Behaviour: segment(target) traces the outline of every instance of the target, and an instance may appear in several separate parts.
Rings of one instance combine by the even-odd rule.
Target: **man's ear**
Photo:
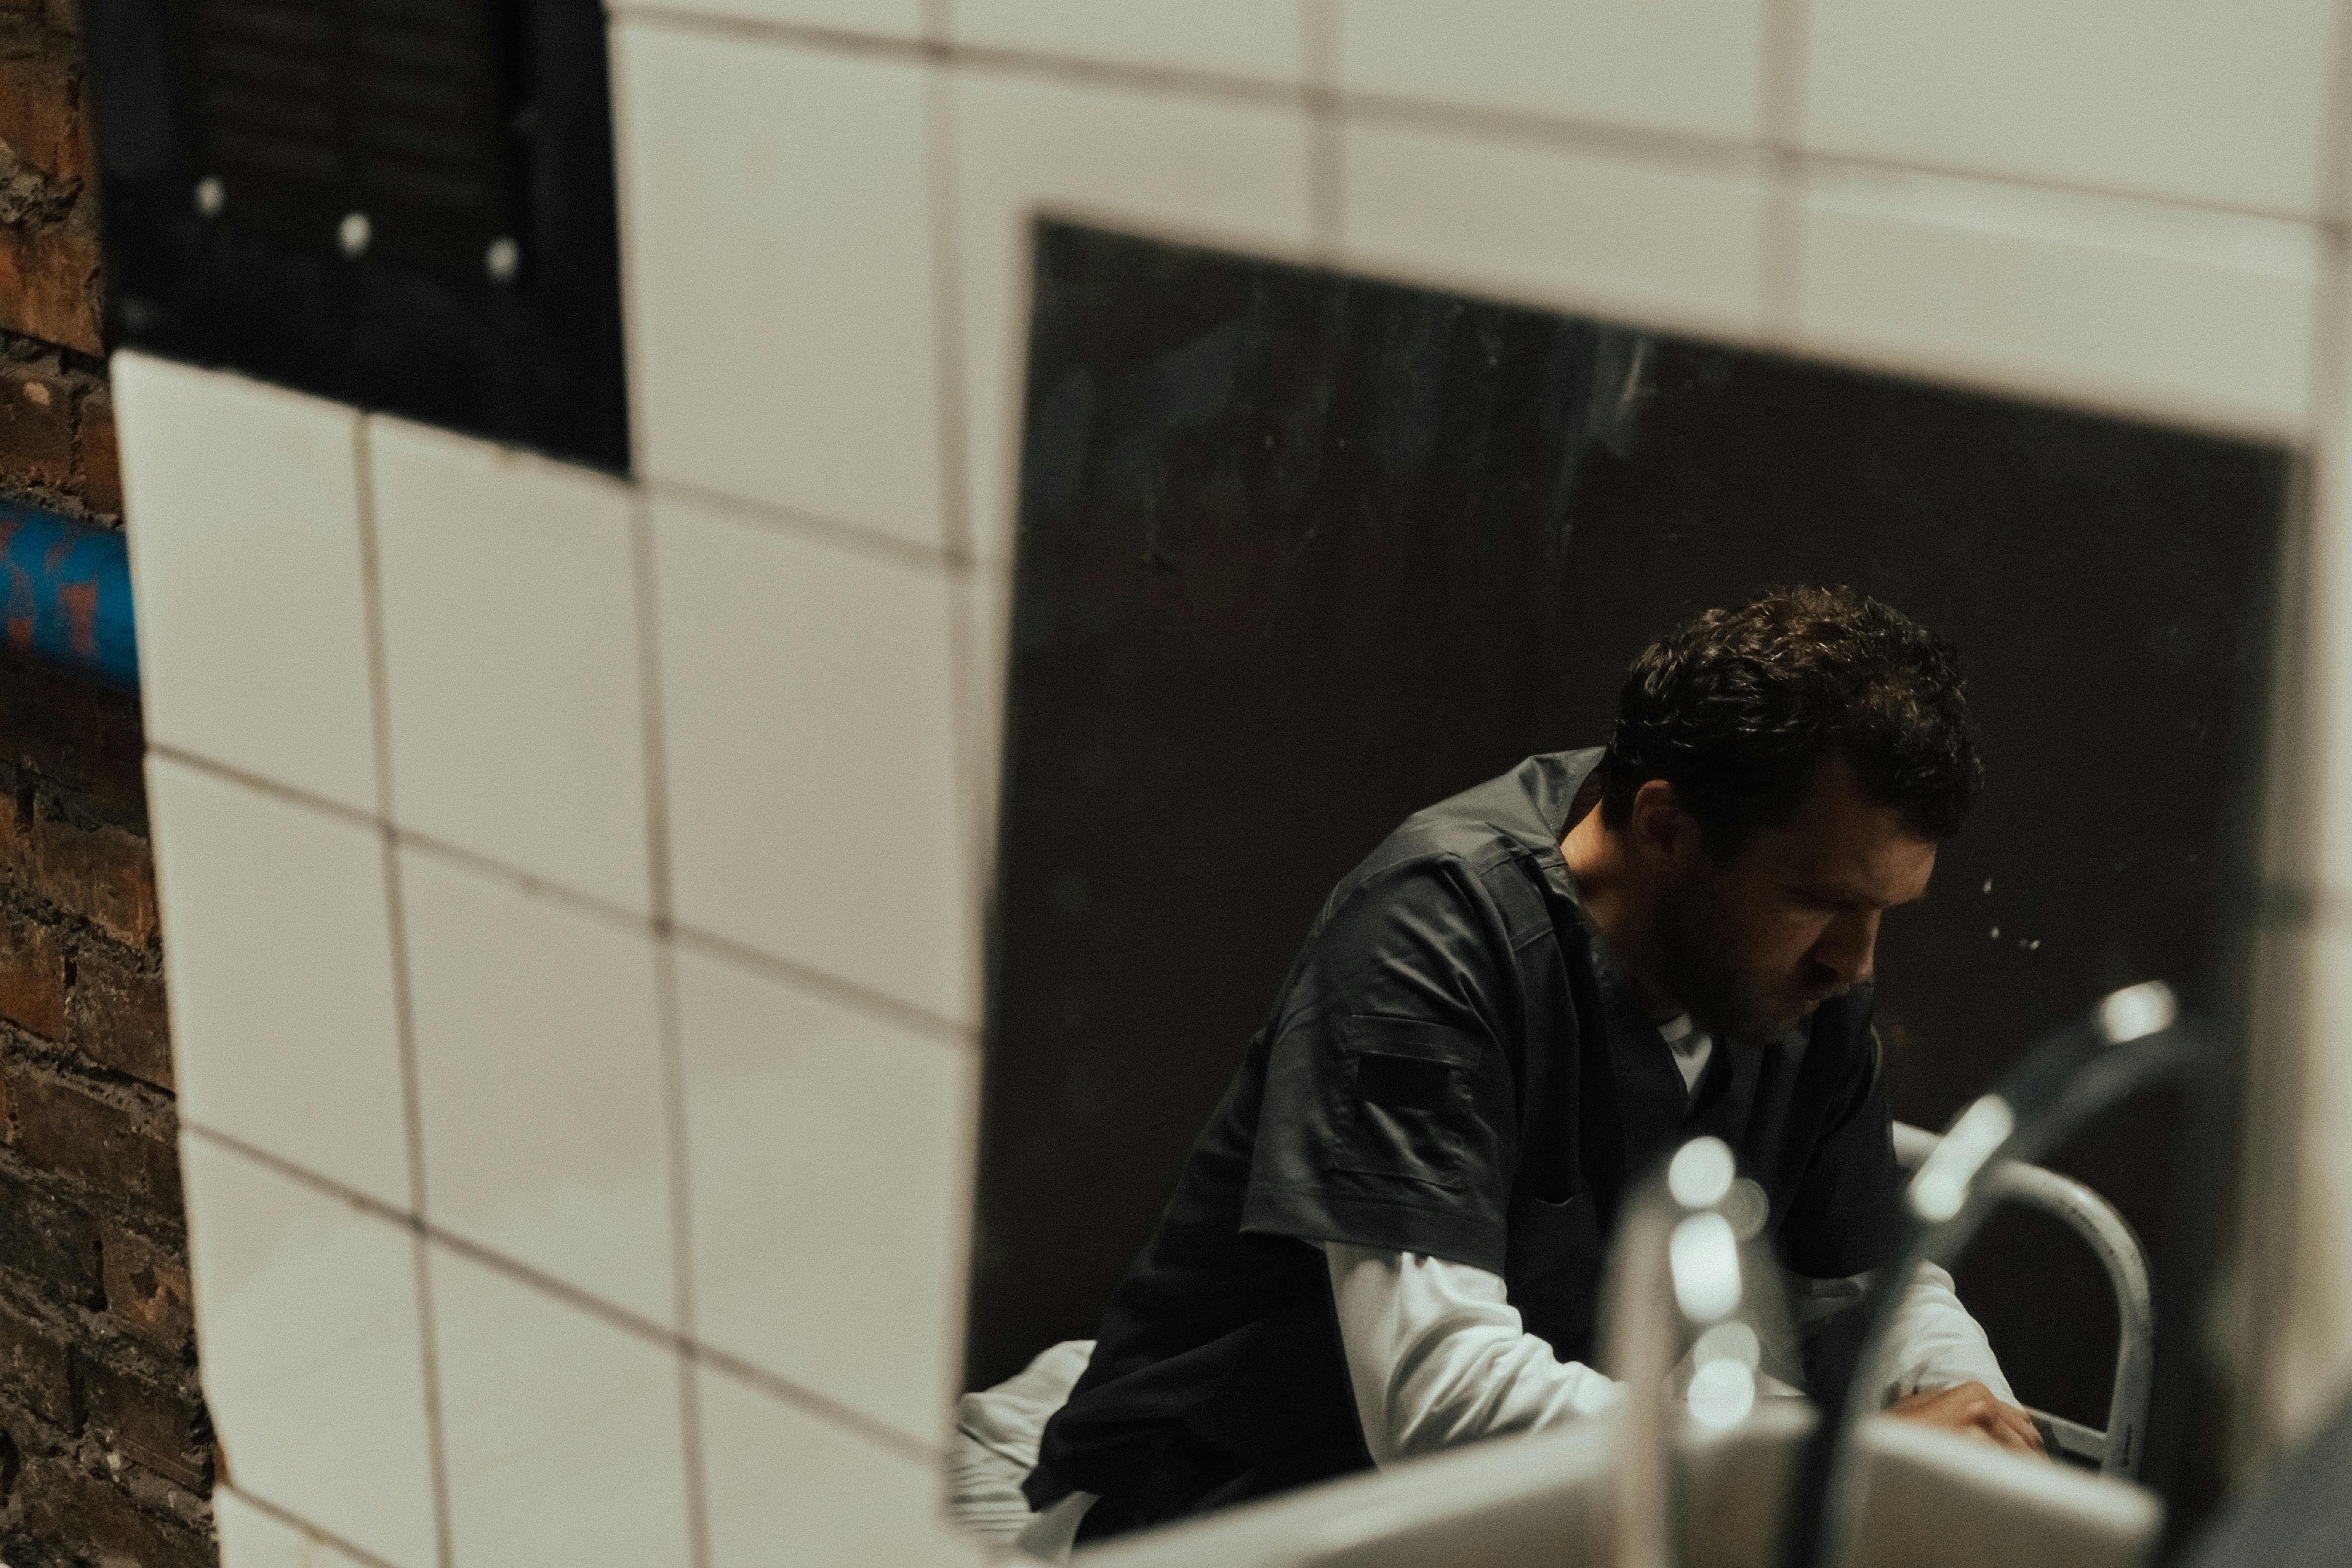
[[[1680,868],[1696,857],[1699,849],[1699,826],[1684,806],[1673,784],[1662,778],[1644,782],[1635,793],[1629,816],[1629,836],[1637,859],[1656,867]]]

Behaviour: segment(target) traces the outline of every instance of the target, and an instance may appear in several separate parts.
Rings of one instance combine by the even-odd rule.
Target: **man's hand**
[[[1885,1413],[1899,1418],[1972,1436],[2018,1452],[2042,1456],[2045,1450],[2038,1431],[2028,1414],[1997,1398],[1981,1382],[1969,1382],[1952,1387],[1917,1393],[1896,1401]]]

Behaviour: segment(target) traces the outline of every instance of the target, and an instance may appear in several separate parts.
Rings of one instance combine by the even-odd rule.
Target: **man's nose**
[[[1877,910],[1843,914],[1832,921],[1815,948],[1815,958],[1837,974],[1842,984],[1850,987],[1869,981],[1873,973],[1875,939],[1881,916]]]

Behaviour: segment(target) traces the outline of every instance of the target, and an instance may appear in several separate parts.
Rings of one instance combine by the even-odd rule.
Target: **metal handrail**
[[[2080,1183],[2039,1166],[2007,1161],[1989,1173],[1995,1194],[2053,1215],[2081,1237],[2102,1263],[2115,1294],[2119,1316],[2119,1342],[2106,1426],[2102,1432],[2034,1408],[2066,1453],[2096,1462],[2102,1473],[2134,1480],[2138,1477],[2154,1371],[2155,1320],[2149,1273],[2144,1248],[2128,1222],[2103,1197]],[[1893,1125],[1897,1161],[1906,1169],[1916,1169],[1940,1141],[1939,1135],[1899,1121]]]

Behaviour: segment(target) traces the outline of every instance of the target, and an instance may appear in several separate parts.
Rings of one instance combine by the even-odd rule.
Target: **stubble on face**
[[[1696,1024],[1715,1036],[1757,1046],[1773,1041],[1811,1016],[1822,1003],[1847,994],[1853,987],[1824,973],[1808,985],[1803,976],[1759,974],[1741,963],[1742,934],[1728,896],[1704,873],[1670,890],[1659,904],[1659,955],[1668,989],[1688,1009]]]

